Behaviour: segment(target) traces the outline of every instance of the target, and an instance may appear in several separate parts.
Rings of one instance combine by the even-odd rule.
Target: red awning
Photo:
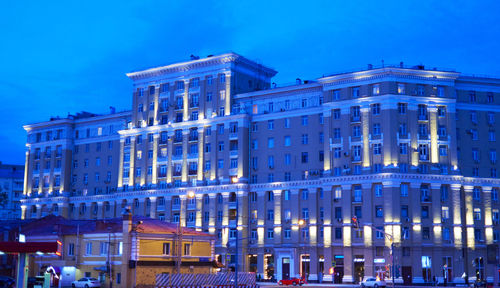
[[[56,242],[24,242],[26,243],[20,242],[0,242],[0,251],[6,253],[34,253],[38,252],[45,253],[58,253],[59,241]]]

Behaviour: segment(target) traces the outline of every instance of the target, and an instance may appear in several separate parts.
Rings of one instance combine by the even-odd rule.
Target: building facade
[[[395,280],[407,283],[428,283],[435,278],[442,282],[461,283],[481,278],[498,282],[499,188],[496,135],[499,131],[500,79],[465,75],[457,72],[398,65],[332,75],[277,88],[271,80],[277,71],[233,53],[229,53],[126,74],[134,82],[132,111],[98,116],[89,114],[26,125],[28,135],[23,210],[23,217],[35,219],[51,212],[75,219],[101,219],[115,217],[123,207],[131,206],[133,213],[176,223],[216,235],[215,253],[218,260],[232,267],[237,261],[241,270],[257,272],[265,280],[304,275],[311,281],[346,283],[358,282],[365,276],[385,277],[393,271]],[[353,227],[353,216],[360,224],[360,228]]]
[[[2,201],[0,205],[0,215],[1,219],[21,219],[21,205],[20,201],[23,196],[23,189],[24,169],[24,165],[18,165],[4,164],[0,162],[0,193]]]
[[[181,273],[210,273],[214,268],[214,236],[188,228],[184,229],[182,240],[177,237],[177,225],[150,218],[126,214],[119,218],[112,218],[97,220],[73,220],[51,215],[21,224],[20,232],[26,235],[26,242],[51,242],[60,241],[62,245],[61,255],[49,254],[31,255],[29,263],[29,276],[43,275],[46,271],[51,273],[51,286],[58,287],[70,287],[72,282],[83,277],[92,277],[98,279],[104,287],[124,287],[130,287],[132,282],[136,287],[154,287],[156,274],[167,273],[174,273],[176,269],[176,263],[180,258],[181,262],[180,269]],[[181,249],[177,250],[179,242]]]

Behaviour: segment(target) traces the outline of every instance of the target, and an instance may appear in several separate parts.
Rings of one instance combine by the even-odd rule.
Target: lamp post
[[[182,246],[183,232],[183,228],[181,224],[182,207],[183,207],[182,203],[182,199],[180,199],[180,209],[178,225],[177,234],[178,241],[176,270],[177,274],[180,274],[182,259]],[[187,199],[191,199],[195,197],[195,193],[193,191],[189,191],[187,194]],[[186,208],[186,218],[187,216],[187,206]],[[187,200],[186,202],[186,207],[187,205]]]

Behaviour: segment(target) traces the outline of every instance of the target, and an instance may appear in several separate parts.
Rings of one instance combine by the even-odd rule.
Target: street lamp
[[[178,229],[177,233],[178,239],[177,256],[177,260],[176,267],[177,274],[180,274],[182,258],[182,250],[183,228],[181,224],[182,207],[183,207],[182,203],[182,199],[180,199],[180,209],[178,225]],[[188,199],[192,199],[196,196],[195,195],[194,191],[189,191],[186,195]],[[186,208],[186,218],[187,216],[187,207]],[[186,206],[187,206],[187,202],[186,201]]]

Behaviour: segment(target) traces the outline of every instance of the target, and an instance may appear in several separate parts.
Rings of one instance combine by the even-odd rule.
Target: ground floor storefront
[[[466,249],[458,249],[454,247],[396,246],[392,255],[390,247],[365,247],[361,246],[343,247],[305,247],[247,248],[238,256],[240,271],[256,272],[258,281],[275,281],[297,277],[304,277],[308,282],[315,283],[356,284],[368,277],[376,277],[390,283],[394,280],[395,284],[416,285],[420,284],[428,285],[436,282],[442,284],[458,284],[473,283],[477,278],[492,283],[498,283],[499,275],[499,267],[496,255],[488,255],[487,248]],[[234,269],[235,259],[235,254],[226,254],[223,250],[216,258],[229,269]]]

